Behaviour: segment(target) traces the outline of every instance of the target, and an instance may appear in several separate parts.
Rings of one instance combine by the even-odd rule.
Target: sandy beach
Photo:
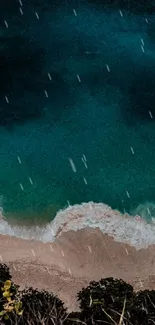
[[[64,301],[69,311],[78,310],[79,306],[76,297],[77,292],[89,284],[90,280],[99,280],[103,278],[111,276],[115,278],[120,278],[132,284],[136,290],[148,288],[149,289],[155,289],[155,246],[151,245],[145,249],[136,250],[133,246],[123,243],[118,242],[108,235],[101,232],[99,228],[94,229],[87,227],[87,228],[75,231],[62,232],[53,243],[44,243],[34,240],[26,240],[6,235],[0,235],[0,261],[10,266],[11,273],[13,277],[14,282],[18,284],[23,288],[25,286],[32,286],[35,288],[44,289],[51,291]]]

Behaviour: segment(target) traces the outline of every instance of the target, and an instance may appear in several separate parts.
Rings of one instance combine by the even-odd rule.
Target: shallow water
[[[135,9],[116,6],[103,6],[92,1],[77,1],[71,4],[65,1],[58,4],[36,1],[30,6],[27,1],[23,1],[23,6],[15,1],[10,7],[6,2],[1,4],[1,36],[4,43],[1,49],[0,81],[2,85],[0,93],[0,204],[3,208],[4,214],[10,221],[43,223],[52,220],[59,209],[85,201],[103,202],[123,212],[138,213],[149,220],[154,215],[155,193],[155,153],[154,149],[155,137],[154,119],[155,113],[155,68],[154,53],[155,29],[154,16],[145,8],[140,7]],[[148,210],[148,206],[151,210],[151,216]]]

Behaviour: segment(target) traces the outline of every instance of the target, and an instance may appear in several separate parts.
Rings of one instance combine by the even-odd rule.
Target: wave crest
[[[96,228],[100,228],[102,232],[113,236],[116,241],[121,242],[127,243],[133,246],[137,249],[145,248],[150,245],[155,244],[155,225],[148,224],[143,218],[133,218],[127,213],[123,215],[118,211],[113,209],[106,204],[100,203],[88,202],[90,203],[84,203],[77,205],[70,206],[67,208],[58,212],[54,220],[43,227],[36,226],[31,228],[18,226],[10,226],[7,220],[4,220],[2,216],[0,223],[0,234],[14,236],[25,239],[33,239],[38,240],[44,242],[51,242],[62,233],[71,230],[75,230],[82,229],[86,227]]]
[[[131,213],[134,217],[134,215],[139,215],[143,218],[147,220],[148,222],[151,221],[154,223],[155,221],[155,203],[147,201],[146,202],[141,204],[136,207],[136,209],[132,210]]]

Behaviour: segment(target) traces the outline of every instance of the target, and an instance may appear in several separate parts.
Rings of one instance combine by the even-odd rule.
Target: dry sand
[[[19,284],[22,288],[25,286],[32,286],[35,288],[44,289],[51,291],[64,301],[69,311],[78,310],[79,306],[76,295],[82,288],[87,286],[91,280],[99,280],[103,278],[111,276],[115,278],[120,278],[132,284],[136,290],[148,288],[149,289],[155,289],[155,245],[150,246],[146,249],[137,250],[133,247],[127,244],[114,241],[112,237],[102,233],[99,229],[93,229],[88,227],[82,230],[65,232],[58,236],[53,243],[44,243],[32,240],[25,240],[5,235],[0,235],[0,260],[10,266],[12,276],[15,283]]]

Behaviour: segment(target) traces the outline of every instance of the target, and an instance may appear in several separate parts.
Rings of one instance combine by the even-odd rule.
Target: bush
[[[21,312],[21,305],[20,301],[18,297],[18,290],[19,286],[16,285],[11,281],[12,277],[10,274],[9,267],[5,264],[0,264],[0,317],[1,321],[5,319],[5,321],[10,318],[13,313],[20,314]]]
[[[7,280],[6,282],[5,280],[3,287],[1,288],[2,294],[2,300],[1,298],[2,306],[1,305],[2,309],[0,312],[0,315],[2,319],[8,320],[10,317],[10,313],[14,313],[17,315],[22,315],[23,311],[22,308],[22,304],[20,300],[21,299],[18,299],[17,289],[11,282],[11,280]]]
[[[155,292],[154,290],[148,291],[150,290],[143,290],[145,291],[140,291],[135,294],[135,296],[132,302],[131,310],[130,312],[130,316],[131,322],[135,325],[140,325],[138,324],[144,325],[148,325],[155,324]]]
[[[62,325],[82,325],[83,323],[83,316],[81,312],[70,312],[72,313],[68,314],[68,316],[64,322],[64,324]]]
[[[129,316],[127,309],[129,310],[133,299],[134,298],[133,287],[122,280],[115,279],[111,278],[102,279],[98,282],[94,281],[90,282],[89,286],[78,293],[78,300],[80,300],[80,307],[82,311],[82,320],[88,324],[99,324],[104,321],[106,324],[110,324],[119,323],[120,318],[125,305],[124,315],[124,319],[128,320]]]
[[[5,264],[0,264],[0,284],[3,284],[5,281],[13,279],[12,278],[12,276],[10,274],[9,267]]]
[[[21,292],[22,296],[21,300],[24,312],[21,321],[20,320],[18,324],[31,324],[35,325],[42,324],[47,325],[62,324],[62,322],[66,319],[67,315],[67,310],[68,309],[64,308],[64,304],[59,298],[55,296],[51,293],[47,292],[44,290],[40,292],[36,289],[35,291],[33,288],[29,288]]]
[[[0,265],[0,314],[2,315],[0,319],[0,325],[62,325],[96,325],[100,324],[123,325],[151,325],[155,324],[155,290],[145,290],[137,293],[133,292],[133,287],[120,279],[113,279],[113,277],[102,279],[98,282],[94,281],[90,282],[89,286],[80,291],[77,296],[80,303],[81,311],[68,314],[63,302],[56,296],[44,290],[41,292],[32,288],[28,288],[22,291],[19,291],[17,286],[11,281],[11,276],[9,272],[9,268],[5,265]],[[7,315],[7,319],[3,318]]]

